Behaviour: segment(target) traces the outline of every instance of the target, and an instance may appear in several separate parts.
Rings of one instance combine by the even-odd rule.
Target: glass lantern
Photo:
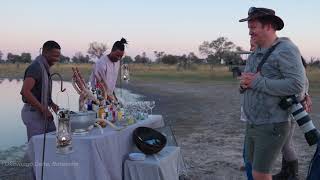
[[[69,115],[70,111],[65,109],[60,109],[57,114],[58,118],[58,127],[56,137],[56,152],[60,154],[67,154],[72,152],[73,151],[72,146],[72,135],[71,128],[70,117]]]

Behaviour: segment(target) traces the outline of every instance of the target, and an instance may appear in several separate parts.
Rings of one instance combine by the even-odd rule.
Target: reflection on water
[[[26,132],[25,128],[21,120],[20,115],[20,111],[23,104],[21,100],[21,96],[19,94],[22,85],[21,81],[13,80],[10,81],[6,79],[1,81],[0,88],[0,100],[1,98],[0,105],[1,110],[0,113],[0,124],[1,122],[0,131],[0,149],[2,149],[23,144],[26,140],[25,136]]]
[[[1,98],[0,105],[1,109],[0,116],[1,127],[0,128],[0,149],[4,149],[13,146],[19,146],[23,144],[27,141],[26,133],[26,129],[21,119],[21,111],[23,104],[21,97],[20,92],[23,82],[24,81],[18,80],[12,80],[4,79],[0,85],[0,100]],[[60,86],[59,82],[53,82],[53,91],[52,95],[53,100],[64,107],[67,106],[67,94],[60,94],[57,97]],[[67,90],[69,96],[70,102],[70,109],[77,109],[78,107],[77,102],[78,96],[75,91],[72,87],[71,83],[64,83],[64,85]]]
[[[0,116],[0,124],[1,122],[0,131],[0,150],[8,149],[13,146],[20,146],[26,143],[27,139],[26,133],[26,129],[22,121],[21,116],[21,111],[23,104],[21,97],[20,92],[23,82],[22,80],[9,79],[0,79],[0,109],[1,107]],[[79,96],[76,92],[72,86],[72,84],[68,82],[64,82],[64,88],[66,88],[66,93],[58,93],[60,89],[60,83],[57,81],[53,82],[53,86],[52,97],[53,101],[57,103],[60,107],[69,108],[74,111],[78,111],[78,100]],[[141,96],[132,94],[127,90],[121,90],[117,89],[116,92],[120,99],[125,102],[128,101],[135,101]],[[68,103],[68,98],[69,100],[69,106]]]

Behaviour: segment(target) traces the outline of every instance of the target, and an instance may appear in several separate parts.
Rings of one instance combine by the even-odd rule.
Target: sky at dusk
[[[319,46],[320,34],[319,12],[320,1],[314,0],[303,1],[293,0],[196,0],[163,0],[159,1],[143,0],[67,0],[57,0],[53,1],[43,0],[0,0],[0,49],[5,55],[6,60],[6,53],[10,52],[17,54],[24,52],[30,52],[34,58],[39,53],[39,49],[46,40],[55,40],[61,45],[63,55],[72,56],[77,52],[86,53],[89,43],[95,41],[107,44],[110,50],[113,42],[125,37],[129,42],[126,54],[132,56],[146,52],[149,57],[153,58],[153,51],[163,51],[168,54],[182,55],[193,52],[199,55],[198,47],[204,41],[212,41],[222,35],[245,49],[249,50],[249,37],[246,23],[239,23],[238,20],[247,16],[248,8],[252,6],[272,8],[283,19],[285,26],[283,30],[278,32],[278,36],[286,36],[296,43],[305,57],[320,57]]]

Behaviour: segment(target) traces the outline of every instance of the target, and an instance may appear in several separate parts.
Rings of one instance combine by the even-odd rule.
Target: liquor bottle
[[[92,104],[92,100],[89,100],[88,98],[87,105],[87,109],[88,111],[92,111],[93,109]]]
[[[107,105],[106,107],[107,111],[106,109],[107,116],[107,120],[111,122],[112,120],[112,114],[111,109],[113,108],[109,107],[112,105]]]
[[[117,110],[117,120],[120,121],[123,119],[123,108],[118,107]]]
[[[110,114],[109,115],[111,116],[110,119],[112,123],[115,123],[115,110],[113,106],[113,104],[109,105],[109,110]]]
[[[105,118],[105,111],[103,106],[101,104],[99,107],[98,114],[98,118],[103,119]]]

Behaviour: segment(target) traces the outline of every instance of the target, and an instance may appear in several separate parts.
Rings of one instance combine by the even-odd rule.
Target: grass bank
[[[232,77],[232,73],[229,71],[228,67],[220,66],[212,68],[208,65],[192,65],[189,70],[178,70],[176,65],[168,65],[154,64],[150,65],[134,64],[130,64],[129,68],[130,70],[131,80],[155,82],[159,81],[182,82],[191,83],[214,82],[237,83],[237,80]],[[71,67],[78,67],[81,72],[83,77],[88,78],[91,72],[92,66],[91,64],[58,64],[52,67],[52,72],[57,72],[61,74],[66,81],[70,81],[72,77],[72,71]],[[0,78],[22,78],[25,70],[28,64],[0,64]],[[320,69],[308,67],[307,69],[307,73],[310,83],[310,90],[311,94],[320,94]]]

